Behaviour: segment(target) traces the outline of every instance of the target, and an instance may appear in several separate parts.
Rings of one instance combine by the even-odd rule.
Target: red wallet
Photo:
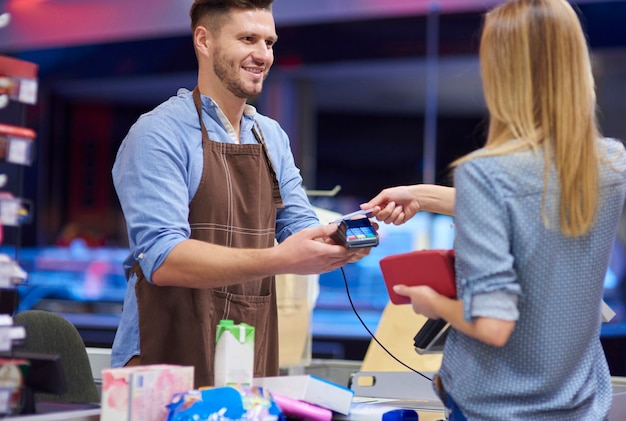
[[[387,256],[381,259],[379,263],[391,302],[395,304],[410,304],[410,298],[396,294],[393,290],[394,285],[404,285],[413,286],[424,285],[429,286],[439,293],[450,298],[456,298],[456,284],[454,264],[454,250],[450,249],[443,250],[421,250]]]

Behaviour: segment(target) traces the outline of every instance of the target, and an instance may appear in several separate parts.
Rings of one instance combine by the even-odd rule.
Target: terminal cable
[[[343,278],[348,299],[350,303],[352,309],[355,314],[362,325],[374,341],[391,357],[397,362],[408,369],[428,380],[433,381],[430,377],[411,367],[407,364],[402,361],[386,348],[371,331],[361,317],[358,312],[352,300],[349,289],[347,278],[343,267],[340,268]]]

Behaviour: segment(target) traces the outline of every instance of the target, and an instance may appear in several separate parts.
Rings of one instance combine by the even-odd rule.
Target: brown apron
[[[136,293],[138,303],[141,364],[170,363],[195,366],[195,388],[214,384],[215,329],[221,319],[230,319],[237,323],[246,323],[255,327],[255,352],[254,377],[278,375],[278,337],[275,283],[273,276],[240,284],[210,289],[195,289],[179,287],[160,287],[147,282],[138,264],[133,267],[137,274]],[[193,91],[194,103],[198,112],[202,133],[203,155],[203,172],[198,189],[189,206],[189,221],[191,229],[191,238],[234,248],[263,248],[274,246],[276,209],[283,206],[278,181],[259,127],[252,129],[259,144],[229,144],[210,140],[202,118],[202,105],[198,88]]]

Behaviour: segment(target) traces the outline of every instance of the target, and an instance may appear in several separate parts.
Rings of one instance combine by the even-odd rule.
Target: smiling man
[[[113,345],[112,366],[165,363],[195,366],[195,387],[212,385],[214,373],[215,329],[221,318],[255,326],[255,376],[278,375],[278,334],[274,274],[309,274],[329,271],[369,254],[369,249],[349,250],[333,243],[329,236],[338,229],[335,224],[321,226],[303,188],[299,170],[295,165],[288,138],[277,122],[258,113],[246,100],[260,93],[274,58],[273,48],[277,38],[270,0],[195,0],[190,11],[194,45],[198,63],[198,84],[194,90],[181,89],[176,95],[138,119],[120,146],[112,172],[115,186],[127,224],[130,252],[124,263],[128,284],[121,321]]]

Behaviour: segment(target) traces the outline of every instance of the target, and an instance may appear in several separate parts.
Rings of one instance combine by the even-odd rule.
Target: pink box
[[[271,393],[271,395],[282,412],[287,416],[291,416],[300,419],[314,421],[332,421],[332,411],[328,409],[302,401],[294,399],[275,393]]]
[[[194,367],[160,364],[106,369],[102,370],[101,421],[163,421],[167,415],[167,407],[174,393],[187,391],[193,389],[194,375]]]

